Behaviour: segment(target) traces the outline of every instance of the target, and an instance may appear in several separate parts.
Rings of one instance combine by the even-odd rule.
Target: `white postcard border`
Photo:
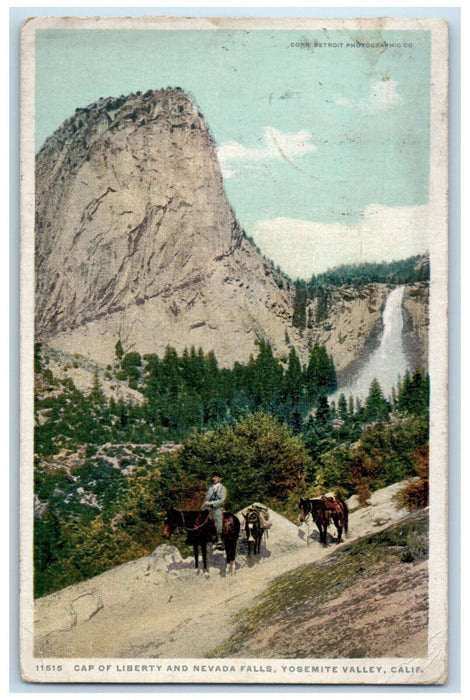
[[[448,187],[447,74],[447,27],[443,20],[382,18],[342,19],[298,18],[138,18],[40,18],[26,22],[23,30],[21,88],[21,180],[20,363],[21,389],[20,442],[21,484],[20,552],[21,663],[25,680],[44,682],[124,682],[179,683],[183,682],[238,683],[368,683],[392,684],[441,683],[445,681],[447,662],[447,504],[448,500],[447,487],[447,316],[448,256],[447,237],[436,240],[431,249],[431,287],[430,308],[431,326],[429,352],[431,386],[430,578],[429,650],[427,659],[294,660],[188,659],[34,659],[33,652],[32,535],[33,492],[33,408],[34,229],[34,33],[37,28],[64,28],[179,29],[319,29],[327,24],[329,29],[432,30],[431,156],[430,203],[443,231],[448,229],[447,196]],[[284,672],[282,666],[317,667],[329,670]],[[162,666],[156,678],[152,671],[137,672],[134,667],[152,664]],[[209,665],[235,667],[235,672],[208,670]],[[253,670],[254,666],[272,666],[273,672]],[[42,671],[37,667],[60,666],[64,670]],[[344,666],[376,670],[345,671]],[[175,666],[188,666],[188,671],[174,671]],[[117,665],[130,666],[132,670],[117,670]]]

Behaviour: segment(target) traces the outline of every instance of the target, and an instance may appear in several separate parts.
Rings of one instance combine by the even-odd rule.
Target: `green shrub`
[[[427,507],[429,502],[429,446],[425,446],[417,449],[415,453],[415,466],[418,476],[395,495],[395,499],[399,506],[408,510],[423,508]]]
[[[405,563],[409,563],[420,560],[427,559],[429,550],[428,537],[424,534],[418,534],[414,532],[408,535],[406,548],[405,549],[401,556],[401,561]]]

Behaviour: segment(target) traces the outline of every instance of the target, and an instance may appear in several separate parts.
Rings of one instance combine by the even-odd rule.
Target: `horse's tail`
[[[343,510],[344,520],[344,530],[347,535],[348,532],[348,528],[349,512],[348,507],[345,501],[339,496],[337,496],[336,499],[341,505]]]
[[[233,521],[234,536],[235,534],[236,538],[238,538],[240,531],[241,528],[240,521],[235,515],[232,515]]]

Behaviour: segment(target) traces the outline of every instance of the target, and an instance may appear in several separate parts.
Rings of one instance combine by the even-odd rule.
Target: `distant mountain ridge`
[[[344,264],[327,270],[311,277],[310,281],[306,283],[308,288],[313,291],[316,287],[329,285],[338,286],[352,285],[357,286],[373,283],[398,284],[410,284],[423,281],[429,281],[430,275],[430,255],[426,253],[390,262]]]

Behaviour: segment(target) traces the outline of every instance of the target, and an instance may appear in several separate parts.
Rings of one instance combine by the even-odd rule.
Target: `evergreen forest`
[[[269,343],[260,340],[256,352],[246,364],[236,363],[230,368],[220,368],[214,353],[192,347],[179,354],[169,346],[162,357],[123,351],[120,341],[116,342],[114,363],[106,368],[105,378],[129,389],[118,398],[106,396],[98,371],[90,391],[79,391],[72,379],[55,377],[40,344],[35,345],[35,523],[34,534],[35,596],[42,596],[136,558],[150,554],[163,541],[161,535],[164,513],[169,506],[198,510],[214,468],[222,472],[228,491],[227,509],[235,512],[256,499],[297,522],[299,496],[315,496],[332,489],[346,497],[356,493],[365,504],[372,491],[411,476],[419,477],[421,486],[427,479],[429,407],[429,376],[421,369],[398,379],[391,396],[384,396],[378,380],[373,381],[365,402],[341,394],[336,404],[327,398],[338,388],[333,358],[319,344],[311,348],[307,363],[302,364],[293,347],[284,358],[276,358]],[[427,492],[416,496],[421,506]]]
[[[418,255],[402,260],[378,263],[365,263],[342,265],[317,275],[313,275],[307,285],[310,293],[319,287],[332,286],[349,286],[359,287],[366,284],[379,283],[391,285],[398,285],[429,281],[430,275],[429,258]]]

